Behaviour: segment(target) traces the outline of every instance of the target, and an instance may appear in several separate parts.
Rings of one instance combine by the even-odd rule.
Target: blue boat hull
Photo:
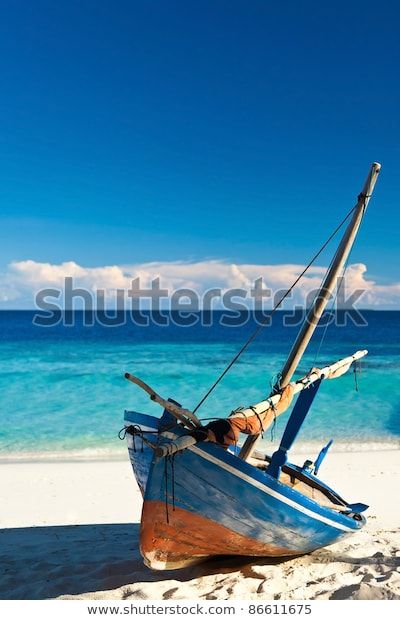
[[[320,504],[218,446],[210,443],[201,443],[177,454],[172,458],[158,458],[147,445],[144,453],[129,451],[135,474],[138,470],[137,462],[141,461],[141,485],[144,495],[140,540],[141,550],[145,563],[153,569],[181,568],[215,555],[267,556],[272,557],[300,555],[334,543],[361,528],[365,522],[364,518],[354,518]],[[131,413],[126,415],[126,423],[141,423],[156,428],[158,423],[156,418]],[[176,428],[173,433],[164,433],[160,440],[167,442],[183,431]]]

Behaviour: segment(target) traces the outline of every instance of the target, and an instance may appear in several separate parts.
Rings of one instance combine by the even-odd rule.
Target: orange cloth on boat
[[[274,407],[270,407],[264,412],[259,414],[255,414],[247,417],[240,413],[240,411],[234,412],[223,422],[228,422],[230,427],[223,436],[223,443],[217,440],[216,434],[213,431],[213,425],[217,425],[218,421],[215,423],[210,423],[207,427],[209,440],[220,444],[227,448],[231,445],[237,444],[240,432],[250,435],[256,435],[266,430],[271,425],[275,418],[285,412],[292,402],[294,390],[290,384],[283,389],[280,400]]]

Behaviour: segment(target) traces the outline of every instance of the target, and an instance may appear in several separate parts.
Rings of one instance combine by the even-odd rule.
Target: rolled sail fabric
[[[240,411],[235,411],[226,419],[222,419],[211,422],[205,427],[208,431],[208,440],[219,444],[225,448],[238,443],[240,432],[249,435],[257,435],[267,430],[276,418],[287,410],[292,401],[294,393],[294,387],[289,383],[282,391],[281,397],[279,401],[275,406],[271,406],[261,413],[256,413],[252,416],[243,416]]]

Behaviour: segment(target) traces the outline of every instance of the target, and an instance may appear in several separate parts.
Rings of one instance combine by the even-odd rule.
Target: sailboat
[[[161,418],[134,411],[125,411],[123,436],[127,439],[129,456],[143,499],[140,533],[140,549],[145,564],[155,570],[179,569],[221,555],[276,557],[291,557],[307,553],[334,543],[360,530],[366,523],[364,513],[368,506],[362,503],[349,503],[317,476],[332,441],[323,448],[314,462],[308,460],[301,466],[290,463],[288,455],[318,391],[325,380],[340,378],[355,363],[367,354],[367,350],[360,350],[323,368],[313,368],[303,377],[296,380],[293,376],[316,327],[344,269],[379,174],[381,164],[373,163],[356,204],[334,233],[346,224],[342,238],[333,257],[321,287],[308,312],[271,393],[257,404],[236,410],[227,418],[215,421],[203,426],[196,415],[196,411],[239,355],[228,366],[196,408],[191,411],[172,399],[165,399],[146,383],[134,375],[126,373],[127,379],[148,393],[152,401],[164,409]],[[276,416],[282,414],[297,397],[278,448],[271,456],[256,448],[262,433]],[[327,245],[327,241],[295,282],[293,287]],[[236,442],[241,432],[248,434],[241,449]],[[245,346],[255,338],[253,334]],[[274,309],[284,300],[286,293]]]

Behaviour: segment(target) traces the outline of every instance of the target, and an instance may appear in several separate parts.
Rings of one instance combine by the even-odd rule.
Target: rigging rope
[[[269,323],[270,319],[283,302],[286,299],[293,289],[320,255],[351,215],[358,205],[355,205],[347,214],[345,217],[331,234],[290,287],[273,308],[271,314],[262,322],[260,324],[232,359],[221,374],[193,410],[194,414],[200,407],[227,373],[240,356],[255,339],[265,326]],[[364,196],[365,199],[368,196]]]
[[[356,361],[354,365],[354,373],[355,387],[355,391],[358,392],[359,392],[359,387],[357,377],[357,373],[358,371],[360,375],[361,373],[361,363],[359,360],[358,362]]]

